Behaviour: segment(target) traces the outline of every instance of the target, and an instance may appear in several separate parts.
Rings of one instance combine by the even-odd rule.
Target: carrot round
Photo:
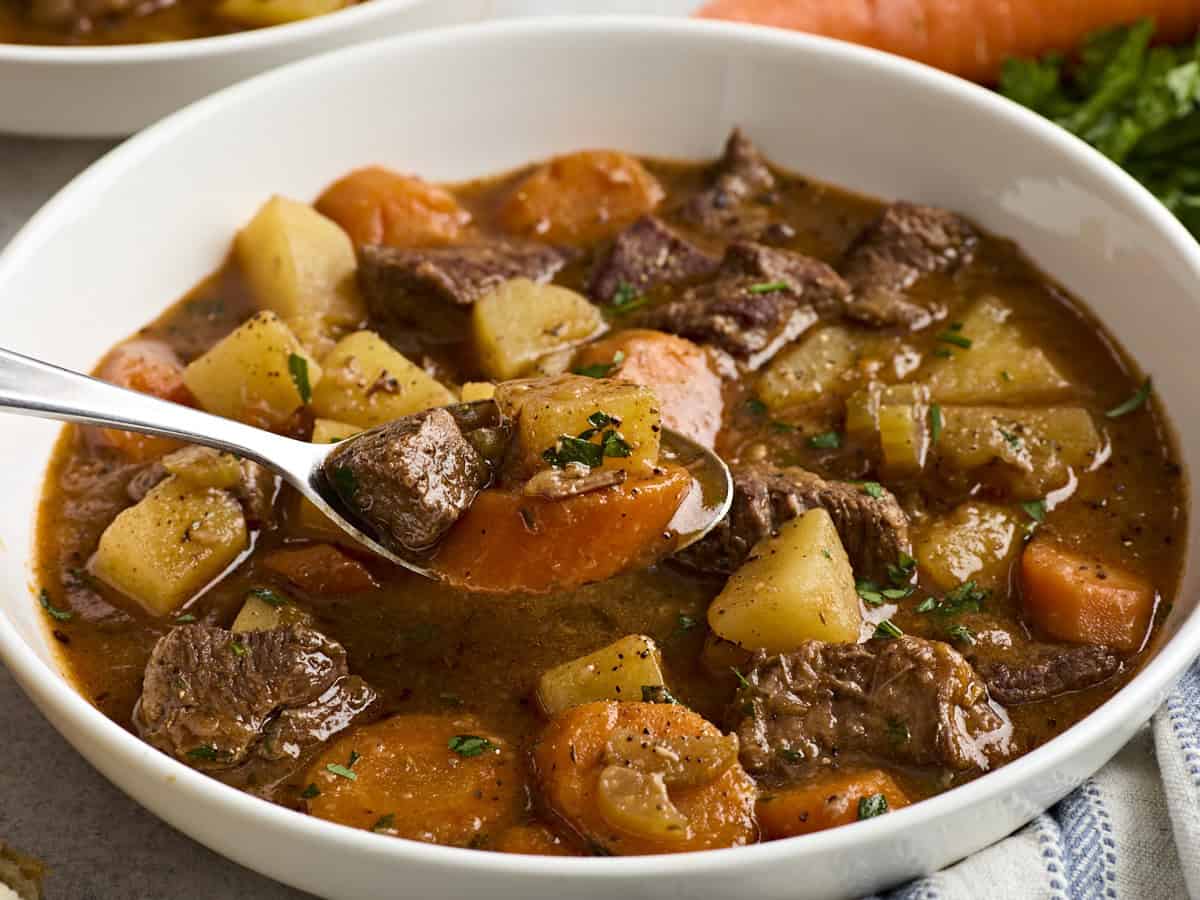
[[[371,574],[363,565],[332,545],[321,543],[293,549],[280,549],[266,556],[261,562],[264,567],[285,577],[294,584],[311,593],[322,594],[344,592],[349,593],[369,590],[378,586]]]
[[[1143,642],[1151,623],[1157,595],[1152,585],[1139,575],[1083,556],[1044,539],[1037,539],[1027,546],[1021,559],[1021,583],[1024,608],[1034,625],[1050,636],[1067,642],[1108,645],[1124,651],[1136,651]]]
[[[561,838],[545,825],[535,823],[515,826],[502,833],[499,837],[489,848],[505,853],[547,856],[564,856],[573,855],[572,848]]]
[[[1097,29],[1128,24],[1144,16],[1157,20],[1156,37],[1169,41],[1186,40],[1200,25],[1200,6],[1193,0],[1013,0],[997,0],[711,0],[696,13],[701,17],[734,20],[803,31],[857,43],[905,56],[967,78],[988,82],[997,78],[1005,58],[1038,56],[1050,51],[1071,51],[1087,36]]]
[[[180,404],[192,404],[192,398],[182,378],[183,366],[174,351],[168,345],[152,340],[136,340],[120,345],[107,355],[97,371],[98,378],[125,388]],[[182,441],[113,429],[97,429],[102,442],[119,450],[134,462],[150,462],[182,446]]]
[[[436,557],[435,567],[466,588],[483,592],[548,592],[603,580],[654,556],[667,540],[664,532],[691,486],[691,476],[684,470],[672,467],[660,475],[562,499],[553,500],[526,496],[518,490],[492,489],[482,492],[445,538]]]
[[[427,842],[459,846],[486,846],[492,835],[511,826],[525,804],[519,752],[471,716],[403,715],[353,730],[331,744],[309,769],[304,796],[309,814],[349,826]]]
[[[666,789],[672,819],[678,820],[674,832],[666,831],[655,837],[614,826],[611,813],[606,816],[603,782],[616,771],[631,772],[630,763],[620,758],[633,741],[632,757],[641,750],[650,758],[687,758],[696,743],[721,738],[719,730],[700,716],[680,705],[602,701],[571,708],[554,718],[534,749],[533,762],[544,802],[586,841],[612,854],[633,855],[700,850],[741,845],[754,841],[758,835],[753,814],[756,785],[734,757],[722,770],[705,773],[688,784],[673,784]]]
[[[804,784],[775,791],[760,796],[757,806],[757,815],[764,839],[771,840],[796,836],[851,823],[860,819],[860,806],[875,813],[900,808],[909,804],[908,798],[885,771],[875,770],[842,772]],[[884,806],[876,799],[882,795]]]
[[[457,239],[470,220],[470,214],[460,207],[454,196],[443,188],[416,177],[401,175],[382,167],[375,166],[356,170],[329,186],[314,204],[319,212],[338,223],[349,235],[356,245],[375,244],[409,247],[450,243]]]

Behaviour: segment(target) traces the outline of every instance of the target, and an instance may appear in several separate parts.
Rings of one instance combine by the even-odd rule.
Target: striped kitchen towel
[[[1200,666],[1198,662],[1187,672],[1152,722],[1106,766],[1049,811],[1005,840],[945,870],[886,894],[886,900],[981,900],[985,898],[1028,898],[1036,900],[1170,900],[1200,896]]]

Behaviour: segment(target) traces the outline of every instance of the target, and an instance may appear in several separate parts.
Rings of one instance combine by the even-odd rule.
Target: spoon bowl
[[[381,542],[376,535],[352,520],[324,475],[325,458],[363,436],[357,435],[335,444],[311,444],[140,393],[0,348],[0,411],[149,434],[213,448],[251,460],[273,471],[360,545],[392,563],[430,579],[456,585],[456,578],[438,569],[436,554],[400,553]],[[669,524],[673,539],[664,545],[664,553],[676,552],[702,538],[727,514],[732,500],[732,479],[726,464],[712,451],[673,430],[662,429],[662,451],[666,462],[686,468],[693,476],[693,485]],[[461,407],[481,409],[493,401],[483,400]],[[386,424],[363,435],[390,427]]]

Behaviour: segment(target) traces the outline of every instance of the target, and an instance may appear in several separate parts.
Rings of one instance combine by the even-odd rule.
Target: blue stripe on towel
[[[1060,802],[1052,811],[1060,826],[1062,837],[1062,851],[1067,875],[1069,896],[1074,900],[1095,899],[1115,900],[1117,896],[1115,886],[1116,846],[1113,837],[1112,824],[1098,788],[1093,780],[1089,779]]]
[[[1063,857],[1063,835],[1057,821],[1048,814],[1043,813],[1035,818],[1028,827],[1033,830],[1037,840],[1044,867],[1047,873],[1050,892],[1050,900],[1075,900],[1067,894],[1067,876],[1066,867]]]

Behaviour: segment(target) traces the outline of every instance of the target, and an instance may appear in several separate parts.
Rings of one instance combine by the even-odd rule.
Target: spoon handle
[[[312,446],[234,421],[123,388],[0,348],[0,411],[11,412],[137,432],[176,439],[234,453],[265,465],[292,481],[299,480],[306,482],[316,458]]]

